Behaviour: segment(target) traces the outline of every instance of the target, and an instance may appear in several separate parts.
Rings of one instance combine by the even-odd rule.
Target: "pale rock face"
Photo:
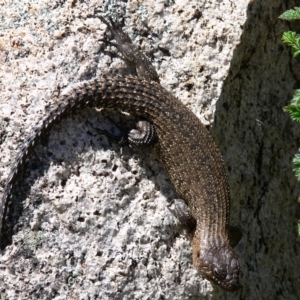
[[[52,130],[48,139],[37,146],[15,190],[15,201],[24,208],[13,241],[0,255],[0,295],[7,299],[120,299],[262,299],[296,299],[300,292],[299,238],[296,233],[297,198],[300,190],[292,172],[291,160],[298,147],[299,128],[293,124],[282,110],[291,97],[295,82],[291,53],[281,42],[282,31],[287,30],[286,22],[277,19],[285,9],[295,7],[296,2],[290,1],[288,8],[279,0],[264,4],[257,1],[154,1],[129,1],[118,8],[109,1],[37,1],[21,5],[17,0],[1,6],[0,71],[0,181],[3,188],[11,164],[23,140],[48,106],[54,103],[61,90],[71,83],[113,72],[127,72],[121,59],[114,56],[115,50],[99,41],[104,37],[104,26],[95,15],[94,10],[126,16],[125,29],[142,51],[149,54],[161,78],[161,84],[184,102],[204,123],[213,125],[211,132],[223,155],[228,172],[232,198],[231,221],[242,229],[243,237],[235,249],[240,259],[242,271],[240,281],[243,288],[234,294],[229,294],[199,276],[192,264],[192,251],[186,234],[166,208],[167,200],[176,196],[155,154],[147,150],[121,148],[97,132],[98,128],[112,128],[112,123],[106,118],[113,113],[89,109],[68,118]],[[113,120],[124,122],[129,117],[113,114]]]

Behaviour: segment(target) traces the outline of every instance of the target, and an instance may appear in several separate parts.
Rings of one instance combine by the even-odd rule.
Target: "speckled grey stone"
[[[150,151],[121,147],[100,134],[98,130],[114,126],[107,117],[111,115],[116,122],[123,122],[129,117],[89,108],[66,119],[52,130],[47,141],[43,140],[27,164],[16,190],[15,200],[23,205],[23,212],[18,221],[20,226],[13,238],[13,243],[0,253],[0,299],[292,299],[296,299],[300,293],[300,279],[299,241],[296,230],[297,199],[300,189],[291,170],[291,160],[299,145],[299,126],[293,124],[282,110],[291,97],[295,82],[290,51],[281,42],[281,33],[288,28],[286,22],[277,19],[284,10],[295,6],[297,2],[276,0],[262,2],[257,0],[251,1],[130,1],[118,4],[114,1],[63,1],[37,0],[32,1],[0,1],[0,182],[3,187],[14,157],[23,141],[39,118],[44,115],[46,106],[55,102],[61,90],[71,83],[113,72],[126,73],[122,60],[115,55],[115,49],[102,43],[106,27],[98,20],[95,10],[106,13],[125,16],[125,29],[142,51],[149,54],[160,76],[162,85],[183,101],[205,124],[214,126],[211,131],[223,154],[228,172],[232,198],[231,223],[242,228],[243,236],[236,249],[241,261],[241,289],[232,295],[199,276],[192,264],[191,248],[186,234],[166,208],[167,200],[175,196],[172,187],[156,155]]]

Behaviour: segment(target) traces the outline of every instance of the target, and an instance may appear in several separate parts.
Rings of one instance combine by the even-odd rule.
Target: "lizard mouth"
[[[226,278],[225,279],[221,279],[211,274],[210,275],[206,275],[206,277],[222,287],[223,288],[229,291],[233,292],[240,288],[239,280],[238,277],[232,276],[226,276]]]

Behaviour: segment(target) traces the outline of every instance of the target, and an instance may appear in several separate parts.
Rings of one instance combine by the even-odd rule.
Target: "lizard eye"
[[[213,272],[216,278],[218,278],[220,280],[225,279],[227,274],[226,275],[226,271],[224,270],[219,269],[216,267],[214,267]]]

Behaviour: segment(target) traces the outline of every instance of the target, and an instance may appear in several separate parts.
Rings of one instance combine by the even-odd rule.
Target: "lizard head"
[[[239,286],[239,270],[240,268],[238,260],[232,248],[228,244],[224,244],[221,246],[211,246],[200,249],[200,247],[193,247],[194,250],[193,253],[194,264],[199,272],[219,285],[223,288],[229,291],[235,291]]]

